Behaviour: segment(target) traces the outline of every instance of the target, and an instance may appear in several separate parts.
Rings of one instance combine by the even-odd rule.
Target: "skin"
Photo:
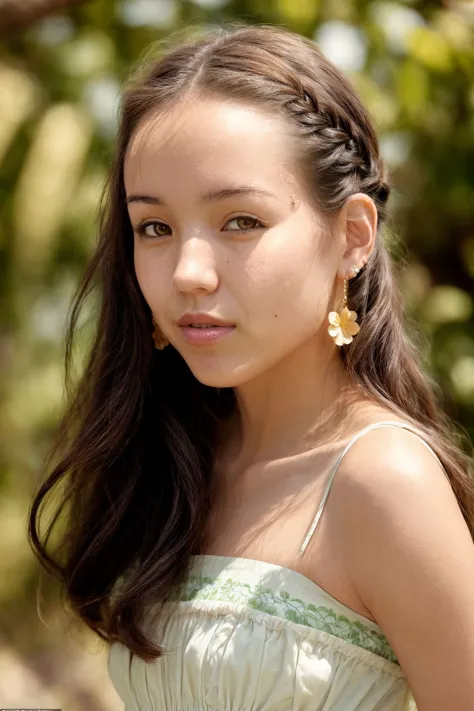
[[[350,434],[371,421],[400,418],[368,401],[343,370],[338,349],[327,332],[327,314],[341,306],[343,279],[353,266],[365,264],[374,247],[377,217],[373,200],[362,194],[353,195],[328,227],[307,201],[289,164],[290,140],[282,123],[252,108],[228,102],[196,100],[160,117],[150,115],[141,122],[130,144],[124,167],[126,195],[161,196],[166,206],[140,201],[129,202],[129,214],[134,230],[135,268],[139,285],[163,333],[184,358],[197,379],[212,387],[234,387],[242,419],[229,425],[221,473],[244,497],[231,516],[217,516],[225,524],[224,545],[234,551],[246,532],[263,523],[265,530],[257,544],[237,554],[259,559],[263,536],[267,560],[278,563],[289,551],[287,540],[301,541],[320,495],[306,496],[305,482],[316,477],[325,444],[340,433]],[[402,429],[382,428],[365,433],[351,448],[340,465],[318,529],[305,554],[304,563],[282,562],[313,580],[341,602],[377,621],[400,661],[419,711],[471,710],[474,697],[474,559],[472,539],[441,465],[413,434]],[[175,321],[187,311],[208,311],[238,325],[232,336],[210,347],[196,349],[185,341]],[[197,198],[201,192],[250,183],[274,194],[274,199],[244,195],[202,205]],[[147,239],[138,230],[144,219],[162,222],[154,237]],[[290,517],[292,486],[305,496],[294,515]],[[304,441],[310,431],[316,457],[306,461]],[[271,530],[265,516],[273,507],[276,523]],[[264,225],[258,228],[244,217],[254,218]],[[218,539],[221,532],[214,530],[210,538]]]

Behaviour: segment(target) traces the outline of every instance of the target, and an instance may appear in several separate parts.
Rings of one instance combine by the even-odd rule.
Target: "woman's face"
[[[202,99],[181,105],[165,115],[144,118],[132,138],[125,158],[124,177],[130,219],[134,230],[134,263],[139,286],[163,334],[182,356],[197,379],[212,387],[233,387],[259,376],[311,339],[330,339],[326,332],[328,305],[343,246],[330,238],[290,168],[291,140],[281,119],[261,113],[256,108],[217,99]],[[230,334],[216,341],[198,345],[187,341],[177,321],[187,312],[204,312],[235,325]],[[201,198],[207,194],[244,187],[244,191]]]

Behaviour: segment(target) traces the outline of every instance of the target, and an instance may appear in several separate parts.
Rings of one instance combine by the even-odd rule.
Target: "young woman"
[[[420,354],[408,339],[395,273],[383,232],[390,189],[371,120],[350,85],[309,40],[277,26],[236,24],[182,37],[139,75],[124,93],[115,161],[110,178],[98,247],[74,301],[65,354],[69,359],[79,310],[94,285],[100,294],[100,313],[90,357],[63,422],[53,454],[58,461],[34,497],[28,534],[42,563],[62,580],[71,608],[110,645],[109,672],[127,711],[290,711],[402,711],[414,699],[420,711],[471,711],[474,706],[474,492],[470,460],[436,398],[435,385],[419,367]],[[47,552],[48,536],[39,536],[39,512],[57,487],[63,487],[55,519],[65,510],[59,550]]]

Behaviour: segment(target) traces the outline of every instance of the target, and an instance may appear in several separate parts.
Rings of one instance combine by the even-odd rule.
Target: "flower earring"
[[[348,285],[349,277],[344,278],[344,294],[342,307],[340,312],[333,311],[329,313],[328,318],[329,322],[328,333],[334,339],[336,346],[342,346],[351,343],[355,335],[360,331],[360,325],[356,322],[357,318],[357,313],[348,309],[347,305]],[[357,266],[353,265],[354,277],[358,274],[360,270]]]
[[[152,335],[155,344],[155,348],[159,350],[163,350],[168,344],[169,346],[169,341],[165,338],[160,329],[153,316],[152,321],[154,328]]]

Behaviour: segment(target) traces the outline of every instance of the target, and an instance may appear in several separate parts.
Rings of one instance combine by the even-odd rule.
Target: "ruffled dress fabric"
[[[180,590],[163,635],[155,640],[167,650],[164,656],[148,664],[136,656],[130,660],[129,650],[116,642],[110,648],[108,662],[109,675],[124,704],[124,711],[417,711],[407,682],[394,653],[378,625],[335,599],[315,583],[296,571],[269,563],[249,559],[209,555],[193,556],[191,573]]]

